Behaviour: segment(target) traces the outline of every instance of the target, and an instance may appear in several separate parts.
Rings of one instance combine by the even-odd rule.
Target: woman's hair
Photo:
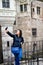
[[[22,37],[22,30],[18,29],[20,32],[20,37]]]

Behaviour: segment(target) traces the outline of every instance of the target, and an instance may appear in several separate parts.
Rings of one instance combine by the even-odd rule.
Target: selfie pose
[[[21,60],[22,56],[22,45],[24,42],[24,40],[22,36],[22,31],[19,29],[17,30],[15,34],[10,33],[7,29],[9,28],[5,28],[5,32],[10,36],[13,38],[13,43],[11,47],[11,52],[14,54],[15,58],[15,65],[20,65],[19,61]]]

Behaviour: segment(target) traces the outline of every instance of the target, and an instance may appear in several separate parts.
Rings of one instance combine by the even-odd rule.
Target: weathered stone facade
[[[17,11],[16,20],[16,25],[14,26],[14,30],[17,29],[21,29],[22,30],[25,41],[29,41],[38,40],[42,40],[43,38],[43,2],[37,1],[31,1],[27,0],[26,2],[21,2],[18,0],[17,2],[16,0],[16,5],[17,9],[16,7]],[[25,12],[20,12],[20,5],[23,4],[25,4],[23,3],[27,4],[27,11]],[[32,34],[32,28],[37,28],[37,37],[33,37]],[[40,7],[40,15],[37,14],[37,7]],[[35,11],[33,13],[32,11],[33,7]]]
[[[12,41],[10,37],[9,39],[9,36],[5,34],[5,27],[8,27],[9,29],[9,31],[13,32],[13,26],[15,19],[16,12],[15,5],[15,1],[13,0],[4,0],[0,0],[0,27],[1,25],[0,31],[0,58],[1,56],[0,63],[2,58],[2,53],[1,52],[3,52],[3,59],[7,58],[8,57],[7,54],[8,56],[7,51],[7,41],[9,41],[9,43],[12,43],[11,41]],[[5,3],[6,5],[6,3],[9,4],[9,7],[6,7]],[[4,1],[4,8],[3,5],[3,1]],[[8,46],[10,47],[11,44]],[[9,2],[8,3],[8,1],[9,1]],[[4,52],[4,50],[5,50],[5,51]],[[10,53],[9,54],[10,56]]]

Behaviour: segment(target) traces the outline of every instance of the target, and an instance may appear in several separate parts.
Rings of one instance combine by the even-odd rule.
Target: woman
[[[7,29],[8,28],[5,28],[5,32],[10,36],[13,38],[13,43],[11,48],[11,52],[14,54],[15,58],[15,65],[20,65],[19,61],[22,57],[22,45],[24,42],[24,40],[22,36],[22,32],[19,28],[17,31],[14,35],[10,33]]]

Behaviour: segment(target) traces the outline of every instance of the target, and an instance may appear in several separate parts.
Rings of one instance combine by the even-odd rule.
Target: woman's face
[[[16,33],[19,37],[20,34],[20,31],[18,29]]]

